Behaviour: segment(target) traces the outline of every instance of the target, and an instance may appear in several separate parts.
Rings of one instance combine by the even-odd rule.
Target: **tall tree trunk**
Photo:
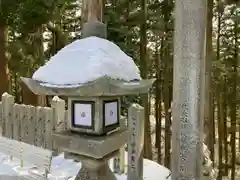
[[[44,54],[44,42],[43,35],[44,31],[43,26],[39,28],[38,33],[38,39],[37,43],[39,44],[38,47],[39,47],[38,50],[38,56],[39,62],[42,66],[45,62],[43,61],[45,61]],[[47,106],[47,96],[43,95],[38,95],[40,96],[37,96],[38,105],[43,106],[41,107]]]
[[[162,119],[161,112],[162,108],[161,107],[161,77],[160,60],[159,47],[158,43],[157,43],[155,51],[156,51],[155,63],[156,65],[156,80],[155,97],[156,95],[155,104],[155,117],[156,121],[155,134],[155,147],[157,150],[157,160],[160,165],[161,163],[161,117]]]
[[[171,10],[172,10],[171,5],[172,5],[170,1],[168,0],[164,0],[164,15],[165,31],[164,46],[165,44],[164,51],[164,60],[165,58],[164,65],[164,85],[163,89],[164,95],[163,101],[164,99],[165,125],[165,154],[164,165],[169,168],[170,168],[170,160],[171,154],[170,156],[171,144],[171,112],[168,110],[171,108],[172,94],[172,60],[170,55],[169,38],[169,36],[168,38],[170,32],[169,25]]]
[[[171,88],[170,82],[171,83],[170,77],[171,79],[169,68],[166,64],[165,66],[164,79],[164,100],[165,124],[165,158],[164,165],[169,168],[170,168],[170,161],[171,139],[171,113],[169,110],[171,106],[171,92],[172,94]]]
[[[205,90],[205,103],[204,108],[205,106],[204,113],[204,121],[205,143],[208,147],[210,151],[211,155],[210,156],[211,160],[214,161],[214,142],[213,138],[215,137],[213,133],[215,128],[213,119],[211,114],[212,114],[211,110],[212,102],[211,97],[212,99],[212,78],[211,74],[212,70],[212,59],[213,55],[212,48],[212,28],[213,8],[213,0],[208,0],[207,21],[207,31],[206,50],[206,69],[205,78],[206,76],[205,83],[206,81]]]
[[[231,180],[235,180],[236,162],[236,128],[237,110],[237,81],[238,73],[237,75],[238,57],[238,45],[237,41],[238,35],[237,27],[238,25],[236,19],[235,21],[235,28],[234,26],[235,38],[234,57],[232,67],[232,85],[231,100],[230,104],[231,104],[230,112],[231,124],[231,143],[232,159],[231,164],[232,168],[231,173]]]
[[[217,42],[216,47],[217,45],[216,50],[216,57],[217,61],[220,61],[220,39],[221,35],[220,37],[221,23],[221,18],[222,14],[221,11],[220,4],[219,0],[218,0],[217,9],[218,9],[217,18],[218,19],[217,24]],[[218,97],[218,87],[216,84],[215,88],[216,100]],[[214,163],[214,156],[212,156],[213,159],[212,159]],[[217,76],[221,75],[218,72]],[[215,134],[212,136],[215,137]],[[222,143],[220,142],[218,141],[218,143]],[[212,112],[215,112],[215,108],[214,111]],[[213,123],[214,125],[215,120]],[[214,143],[215,145],[215,140]],[[215,130],[215,127],[214,128]]]
[[[223,91],[223,99],[222,104],[223,110],[223,114],[224,132],[223,130],[224,138],[224,153],[225,163],[224,176],[228,176],[228,135],[227,128],[228,130],[227,125],[227,97],[228,99],[227,94],[227,80],[226,76],[224,76]]]
[[[45,106],[46,104],[46,96],[39,96],[35,94],[23,83],[22,84],[22,91],[23,103],[27,105],[28,105],[39,106],[37,105]],[[34,36],[34,41],[33,43],[35,44],[37,48],[33,55],[38,61],[42,66],[44,63],[44,57],[43,40],[43,30],[41,26],[37,31],[35,37]],[[32,76],[33,72],[33,71],[32,67],[29,67],[29,69],[28,76]]]
[[[2,26],[0,23],[0,94],[1,96],[4,92],[8,92],[8,84],[7,67],[7,59],[5,53],[5,38],[6,40],[5,33],[6,30],[3,24]]]
[[[146,18],[147,14],[146,7],[146,0],[141,0],[141,16],[140,33],[140,69],[142,78],[144,78],[144,79],[148,77],[148,72],[147,53],[147,29]],[[145,127],[144,146],[144,157],[150,159],[152,159],[152,145],[151,141],[150,122],[148,109],[149,101],[148,94],[145,94],[141,96],[141,102],[145,110]]]
[[[222,108],[222,104],[221,100],[222,102],[221,91],[221,87],[219,87],[217,91],[218,91],[217,94],[216,101],[217,99],[217,111],[218,127],[218,144],[219,142],[218,151],[218,162],[219,160],[218,168],[219,172],[218,173],[218,180],[222,180],[223,174],[223,145],[222,147],[223,141],[222,135],[223,129],[223,122],[224,118],[223,120]]]
[[[12,78],[11,78],[14,83],[15,98],[15,102],[19,104],[21,104],[22,103],[20,99],[19,86],[18,77],[16,72],[13,72],[12,74]],[[11,94],[13,94],[12,92]]]
[[[83,0],[82,9],[83,7],[82,12],[83,12],[82,19],[82,23],[86,23],[88,21],[93,20],[91,19],[98,20],[100,22],[102,22],[103,18],[103,0]]]

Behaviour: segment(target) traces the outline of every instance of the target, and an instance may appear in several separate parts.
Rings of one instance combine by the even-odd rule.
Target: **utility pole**
[[[201,176],[202,158],[203,128],[204,99],[205,69],[205,52],[206,26],[207,0],[184,0],[180,1],[176,1],[175,10],[175,17],[174,62],[173,98],[172,144],[172,161],[171,166],[172,176],[172,180],[200,180]]]

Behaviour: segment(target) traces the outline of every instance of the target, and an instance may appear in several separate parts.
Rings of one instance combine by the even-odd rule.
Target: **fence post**
[[[22,116],[21,111],[21,105],[17,104],[16,103],[13,107],[12,111],[13,115],[12,118],[13,116],[13,139],[20,141],[22,140],[21,137],[21,118],[22,118],[21,114]]]
[[[12,139],[13,137],[13,111],[12,111],[14,103],[14,97],[11,95],[7,93],[4,93],[2,96],[2,136],[4,136]]]
[[[30,105],[28,106],[27,107],[27,133],[28,131],[26,142],[29,144],[34,145],[35,143],[36,135],[35,131],[37,127],[36,126],[35,121],[36,111],[36,107]]]
[[[53,132],[57,132],[62,131],[66,129],[65,116],[65,101],[56,96],[54,96],[54,98],[52,100],[51,107],[53,112],[52,116],[53,126]],[[57,147],[56,146],[54,142],[53,143],[53,151],[56,151],[53,153],[58,153]]]
[[[51,150],[53,150],[53,137],[52,139],[53,133],[53,112],[51,108],[47,107],[44,108],[45,114],[45,119],[44,117],[45,123],[44,127],[45,129],[45,135],[44,148]]]
[[[128,142],[128,170],[127,179],[130,180],[143,180],[143,155],[144,135],[144,108],[141,106],[137,104],[133,104],[129,107],[128,114],[128,128],[130,132]]]
[[[45,112],[43,107],[37,106],[36,109],[36,115],[34,121],[35,119],[35,143],[34,141],[35,146],[40,147],[44,147],[44,139],[45,133],[44,135],[45,125],[44,127],[45,123]]]
[[[119,156],[115,157],[114,159],[113,166],[114,166],[113,168],[115,173],[122,174],[125,172],[125,146],[121,147],[123,148],[120,148],[119,152]],[[125,121],[126,123],[126,118],[124,117],[120,117],[120,129],[124,129],[126,128]]]

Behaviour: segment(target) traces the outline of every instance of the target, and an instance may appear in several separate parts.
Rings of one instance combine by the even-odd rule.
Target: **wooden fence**
[[[67,116],[67,112],[65,109],[65,102],[57,97],[53,97],[51,108],[47,107],[36,107],[28,105],[16,104],[14,102],[14,97],[6,93],[2,94],[2,100],[0,103],[0,118],[1,132],[2,136],[24,142],[33,145],[51,150],[55,152],[58,151],[53,142],[52,135],[55,130],[58,131],[64,130],[66,122],[65,120]]]
[[[61,99],[56,96],[52,99],[51,107],[36,107],[28,105],[18,104],[14,103],[14,97],[6,93],[2,94],[2,101],[0,101],[0,129],[2,136],[13,139],[30,144],[35,146],[40,147],[51,150],[56,154],[60,152],[55,145],[53,140],[52,135],[54,131],[61,131],[66,129],[67,125],[67,110],[65,110],[65,101]],[[132,179],[138,179],[142,174],[142,159],[143,161],[142,152],[143,148],[144,126],[144,112],[143,114],[144,109],[140,106],[135,104],[129,107],[128,118],[122,117],[120,123],[121,128],[123,128],[128,124],[128,129],[130,130],[130,134],[129,139],[127,143],[128,147],[128,177],[135,177]],[[120,155],[114,159],[113,168],[115,173],[124,173],[125,169],[125,149],[124,147],[120,149]],[[128,119],[128,123],[126,123],[126,119]]]

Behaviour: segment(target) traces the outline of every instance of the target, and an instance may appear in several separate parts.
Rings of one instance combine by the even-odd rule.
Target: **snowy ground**
[[[60,155],[53,158],[51,166],[51,172],[49,175],[49,179],[52,180],[73,180],[81,167],[81,163],[77,163],[70,159],[64,159],[63,155]],[[0,154],[0,177],[13,176],[26,175],[30,174],[29,172],[40,174],[42,174],[45,172],[43,170],[37,169],[33,165],[27,164],[25,161],[23,169],[20,166],[21,162],[17,159],[10,160],[10,157],[4,154]],[[144,180],[167,180],[168,176],[170,175],[170,171],[166,168],[152,161],[144,159],[144,173],[143,171]],[[120,175],[116,174],[117,179],[120,180],[127,180],[127,178],[126,174],[124,174]],[[113,161],[110,161],[110,167],[112,167],[112,165]],[[125,158],[126,156],[127,158],[127,152],[126,154]],[[126,168],[127,170],[127,166],[126,164]]]

